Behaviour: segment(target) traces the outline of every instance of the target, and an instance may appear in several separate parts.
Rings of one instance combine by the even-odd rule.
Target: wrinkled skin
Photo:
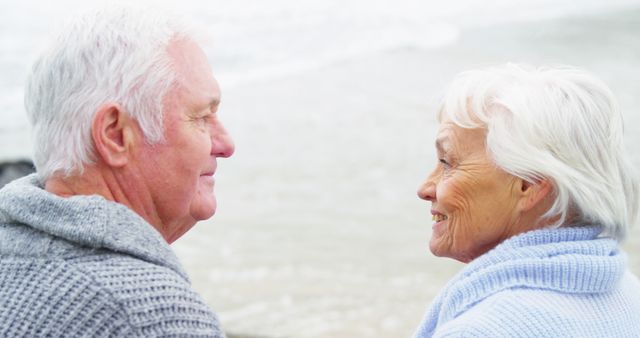
[[[419,197],[432,203],[431,211],[435,218],[432,235],[429,245],[433,255],[453,258],[463,262],[468,262],[488,251],[509,237],[536,227],[537,225],[530,223],[529,206],[523,202],[523,190],[526,190],[526,182],[498,168],[487,154],[485,143],[486,137],[486,129],[465,129],[445,120],[439,130],[436,141],[438,164],[418,190]]]
[[[215,213],[217,204],[214,192],[214,176],[217,166],[217,158],[231,156],[234,151],[234,143],[219,119],[217,111],[220,100],[220,90],[212,72],[206,57],[198,45],[189,40],[178,40],[170,44],[168,51],[173,59],[175,67],[179,75],[178,86],[170,91],[164,99],[165,113],[164,119],[165,143],[142,146],[133,162],[137,164],[140,176],[146,183],[146,187],[160,221],[154,224],[168,242],[172,242],[191,228],[197,221],[208,219]]]
[[[107,102],[96,110],[91,132],[96,153],[96,163],[87,164],[82,174],[67,177],[58,173],[45,182],[45,190],[64,197],[79,195],[102,195],[105,199],[125,205],[150,223],[170,244],[194,226],[197,221],[207,219],[215,213],[217,206],[214,190],[214,177],[217,167],[217,158],[231,156],[235,148],[232,140],[219,119],[217,110],[220,100],[220,90],[204,53],[196,43],[190,40],[172,40],[167,49],[178,78],[176,85],[171,88],[163,99],[164,107],[163,125],[164,131],[164,141],[153,144],[148,143],[139,125],[118,102]]]

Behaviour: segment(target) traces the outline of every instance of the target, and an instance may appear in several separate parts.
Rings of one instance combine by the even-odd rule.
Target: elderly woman
[[[437,296],[416,332],[416,337],[640,337],[640,281],[627,270],[625,256],[617,246],[625,237],[628,227],[638,219],[640,187],[623,147],[623,121],[611,92],[604,84],[586,72],[570,68],[532,68],[507,64],[503,67],[462,73],[454,81],[445,96],[438,116],[440,127],[435,143],[438,159],[436,167],[419,189],[419,197],[430,202],[433,220],[430,250],[437,256],[449,257],[469,264]]]

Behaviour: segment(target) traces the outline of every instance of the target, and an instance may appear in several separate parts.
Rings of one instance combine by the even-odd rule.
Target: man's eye
[[[212,116],[213,115],[208,114],[206,115],[200,116],[196,118],[196,121],[200,122],[205,123],[209,122]]]

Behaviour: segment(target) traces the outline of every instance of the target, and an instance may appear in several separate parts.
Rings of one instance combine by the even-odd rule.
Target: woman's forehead
[[[485,149],[486,129],[482,128],[464,128],[457,125],[451,121],[447,120],[441,124],[435,141],[436,148],[440,151],[463,150],[463,149],[476,150]]]

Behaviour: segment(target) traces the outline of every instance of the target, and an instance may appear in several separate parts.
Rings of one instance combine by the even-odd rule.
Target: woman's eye
[[[440,160],[439,158],[439,162],[446,168],[449,168],[450,166],[450,165],[445,159],[441,158]]]

